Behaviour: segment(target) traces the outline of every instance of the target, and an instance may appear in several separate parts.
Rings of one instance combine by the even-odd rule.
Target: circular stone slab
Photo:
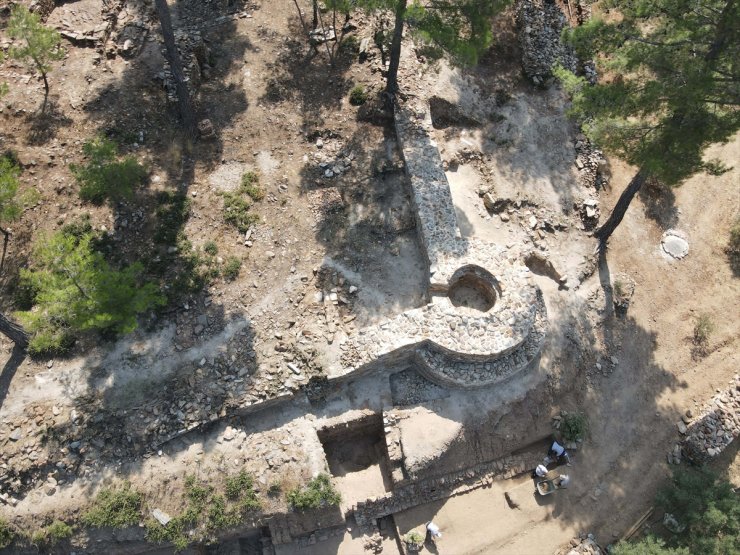
[[[661,241],[661,245],[664,252],[676,259],[682,259],[689,253],[689,245],[686,235],[676,230],[668,230],[663,235]]]

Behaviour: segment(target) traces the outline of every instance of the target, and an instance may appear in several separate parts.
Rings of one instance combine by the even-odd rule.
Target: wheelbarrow
[[[556,479],[550,479],[548,480],[543,480],[537,483],[536,486],[537,491],[540,495],[544,496],[552,494],[555,490],[562,489],[558,482],[556,485]]]

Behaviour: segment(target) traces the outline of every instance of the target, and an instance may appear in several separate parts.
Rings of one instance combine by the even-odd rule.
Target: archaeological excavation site
[[[740,9],[733,0],[661,0],[638,8],[628,0],[0,0],[0,554],[408,555],[727,555],[740,552],[740,318],[740,94]]]

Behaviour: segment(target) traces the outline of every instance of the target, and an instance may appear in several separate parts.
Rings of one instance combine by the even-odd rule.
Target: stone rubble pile
[[[578,171],[578,182],[586,187],[601,189],[605,187],[608,183],[607,161],[602,151],[594,146],[592,142],[583,134],[581,133],[575,136],[574,146],[576,153],[575,165]]]
[[[598,545],[593,534],[588,534],[573,538],[566,547],[559,550],[554,555],[606,555],[606,551]]]
[[[101,47],[109,35],[114,25],[116,14],[121,7],[119,2],[114,1],[110,2],[102,2],[94,8],[87,4],[83,10],[72,3],[62,4],[55,6],[52,1],[52,9],[46,14],[46,24],[56,29],[61,36],[80,46],[88,46]],[[46,6],[39,5],[40,13],[44,13]]]
[[[575,72],[577,68],[577,61],[574,51],[561,43],[560,37],[563,30],[567,25],[566,17],[557,5],[553,2],[545,0],[519,0],[516,5],[516,14],[518,38],[522,51],[522,63],[525,74],[537,85],[541,85],[552,76],[552,67],[559,63],[567,69]]]
[[[689,410],[677,424],[678,430],[685,437],[673,450],[668,456],[668,463],[678,464],[683,457],[696,464],[702,464],[721,454],[740,433],[740,376],[736,375],[731,386],[724,391],[717,393],[696,419],[692,421],[692,414]]]
[[[355,153],[351,150],[345,149],[339,141],[332,139],[325,139],[318,137],[315,144],[317,150],[312,154],[313,162],[317,167],[317,173],[324,178],[329,179],[339,176],[349,171],[352,166],[355,159]]]

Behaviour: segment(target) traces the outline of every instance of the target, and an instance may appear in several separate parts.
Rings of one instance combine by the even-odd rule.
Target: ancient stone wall
[[[678,463],[682,456],[697,464],[702,464],[719,455],[740,435],[740,376],[735,375],[733,384],[728,389],[716,394],[698,417],[694,420],[687,414],[682,421],[678,423],[679,432],[686,435],[684,440],[674,448],[673,452],[669,456],[669,462]]]
[[[557,63],[572,71],[575,71],[577,66],[576,56],[572,49],[562,44],[560,39],[562,31],[567,25],[566,17],[554,1],[546,0],[519,0],[516,5],[516,14],[518,37],[522,52],[522,64],[524,72],[533,83],[538,85],[542,84],[552,76],[552,69]]]
[[[431,381],[447,387],[478,387],[492,385],[527,367],[538,355],[545,337],[546,315],[544,303],[519,252],[479,240],[462,238],[458,228],[454,205],[438,148],[431,138],[432,120],[428,104],[397,106],[395,114],[396,133],[402,152],[416,215],[421,247],[429,264],[429,288],[433,295],[430,303],[423,307],[407,311],[394,318],[364,329],[341,345],[343,369],[338,373],[348,373],[356,368],[406,356],[413,357],[424,376]],[[482,296],[489,304],[486,310],[457,306],[449,298],[450,288],[467,276],[466,272],[477,278],[475,284],[492,289]]]
[[[358,503],[352,509],[356,522],[361,526],[371,526],[376,519],[422,504],[448,497],[454,494],[460,494],[489,484],[493,481],[507,479],[532,470],[542,460],[542,453],[531,453],[505,457],[494,461],[440,477],[414,482],[410,484],[396,487],[393,492]]]

